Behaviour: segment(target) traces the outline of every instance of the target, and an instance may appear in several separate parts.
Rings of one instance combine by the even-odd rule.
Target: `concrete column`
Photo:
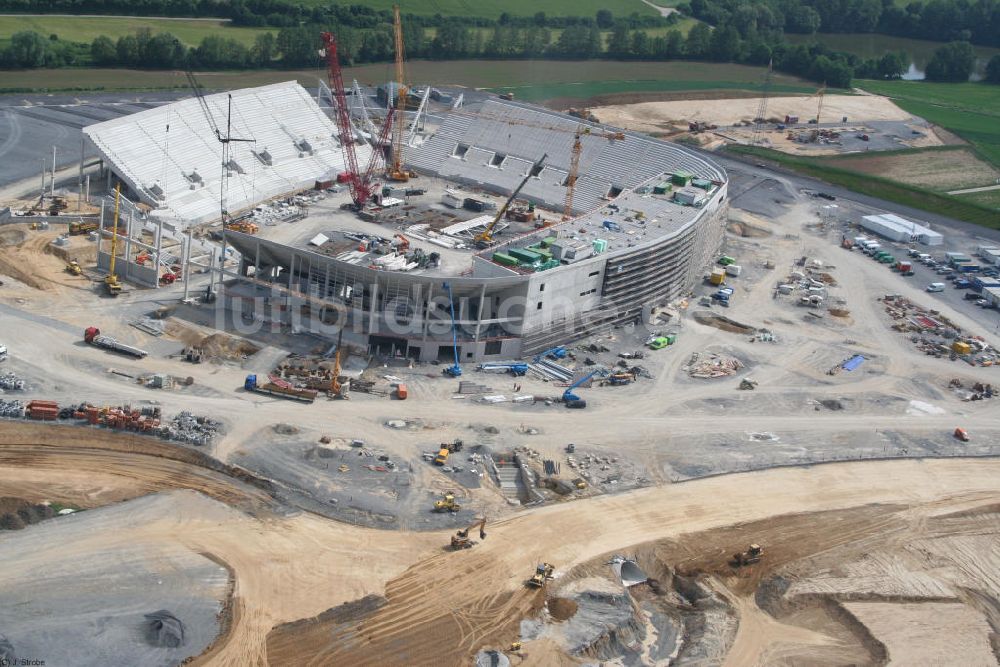
[[[159,289],[159,279],[158,281],[159,266],[161,262],[162,242],[162,219],[156,222],[155,241],[154,239],[155,249],[154,267],[156,275],[154,279],[156,284],[155,287]]]
[[[192,268],[190,262],[191,258],[192,234],[191,227],[189,225],[185,239],[183,251],[183,258],[182,265],[184,285],[183,300],[189,299],[190,276],[192,272]]]
[[[480,339],[481,322],[483,314],[486,289],[485,283],[481,286],[479,304],[475,329],[474,339],[478,343]]]
[[[422,326],[422,342],[426,342],[428,336],[430,320],[430,316],[433,297],[433,285],[429,284],[427,288],[428,292],[424,308],[424,316]]]
[[[57,147],[53,145],[52,152],[51,184],[50,195],[54,196],[55,175],[56,169],[56,161]]]
[[[374,333],[376,328],[376,318],[378,310],[378,302],[379,286],[377,280],[372,284],[371,304],[369,314],[369,325],[368,330],[369,334]]]
[[[97,247],[98,255],[102,249],[102,245],[104,229],[104,220],[105,202],[102,198],[100,208],[99,227],[97,241]]]

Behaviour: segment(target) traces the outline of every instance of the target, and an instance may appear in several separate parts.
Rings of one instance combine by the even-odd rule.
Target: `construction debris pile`
[[[817,309],[824,307],[829,298],[828,288],[836,285],[836,280],[828,271],[834,267],[825,265],[821,260],[801,257],[796,264],[801,267],[790,272],[784,280],[778,282],[773,297],[777,298],[784,296],[798,296],[796,303],[800,306]],[[838,316],[846,316],[847,311],[843,309],[838,309]]]
[[[5,391],[24,391],[27,385],[26,381],[15,374],[10,372],[0,375],[0,390]]]
[[[47,421],[60,420],[152,435],[168,440],[191,443],[199,446],[209,444],[223,429],[221,422],[186,412],[182,412],[165,423],[161,422],[161,409],[155,406],[135,407],[129,405],[100,407],[85,403],[74,406],[59,406],[55,401],[35,400],[25,402],[14,400],[8,401],[0,400],[0,417],[12,419],[31,419]]]
[[[732,376],[745,366],[739,359],[716,353],[699,353],[695,352],[692,356],[686,368],[690,377],[707,379]]]
[[[979,382],[973,384],[970,391],[965,389],[962,381],[957,378],[953,378],[949,383],[949,388],[962,395],[962,400],[967,401],[974,401],[990,399],[994,396],[994,391],[991,384],[986,384]]]
[[[223,426],[221,422],[204,416],[198,416],[186,411],[182,411],[161,427],[159,434],[163,438],[180,442],[185,442],[199,446],[210,445],[217,435],[223,431]]]
[[[911,334],[910,339],[917,349],[930,356],[941,358],[948,358],[953,361],[961,359],[970,365],[987,367],[1000,365],[1000,352],[992,347],[980,336],[972,336],[936,310],[926,309],[897,294],[888,294],[880,299],[884,306],[886,312],[894,321],[891,327],[894,331]]]

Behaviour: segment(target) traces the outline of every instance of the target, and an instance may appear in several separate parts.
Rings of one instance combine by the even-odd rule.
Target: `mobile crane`
[[[117,183],[115,190],[114,224],[111,239],[111,244],[109,268],[109,272],[105,279],[104,283],[109,296],[116,297],[122,292],[123,287],[115,272],[116,264],[118,226],[119,216],[120,188],[120,183]]]
[[[586,407],[586,401],[573,393],[573,390],[586,383],[596,375],[598,371],[593,371],[570,385],[563,393],[562,399],[567,408],[581,409]]]
[[[474,240],[478,248],[483,249],[489,247],[493,242],[493,231],[519,193],[531,178],[538,175],[544,167],[544,162],[547,157],[547,152],[535,163],[531,167],[525,177],[500,208],[494,218],[483,231],[475,236]]]
[[[452,325],[454,360],[454,364],[444,369],[445,374],[451,377],[456,378],[462,376],[462,369],[459,362],[459,354],[457,342],[457,328],[454,305],[453,294],[451,288],[450,283],[444,283],[443,286],[447,289],[449,298],[450,312]]]
[[[464,529],[458,531],[451,539],[451,548],[454,550],[469,549],[477,543],[473,540],[469,539],[468,535],[470,530],[478,526],[480,539],[486,539],[485,527],[486,519],[484,518],[472,524]]]

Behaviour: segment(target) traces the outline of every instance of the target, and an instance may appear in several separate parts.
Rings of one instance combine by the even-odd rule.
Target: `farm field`
[[[197,46],[206,36],[219,35],[236,40],[247,46],[252,45],[257,35],[266,32],[277,32],[277,29],[267,28],[233,27],[224,19],[187,19],[130,17],[48,16],[4,16],[0,24],[0,40],[7,40],[15,33],[28,30],[47,36],[54,34],[64,41],[88,43],[102,34],[112,39],[131,34],[142,28],[148,28],[153,32],[168,32],[176,36],[181,42],[190,47]]]
[[[862,81],[857,84],[867,91],[888,96],[902,108],[950,131],[971,143],[983,158],[1000,168],[1000,87],[974,83],[954,84],[902,81]]]
[[[977,157],[971,149],[959,146],[949,146],[940,148],[882,153],[861,154],[830,158],[829,162],[833,166],[882,177],[938,192],[992,185],[1000,175],[1000,171]]]
[[[501,89],[515,81],[529,100],[552,99],[569,87],[575,93],[614,88],[619,92],[642,90],[644,86],[661,85],[663,90],[699,90],[730,87],[754,88],[762,79],[764,68],[704,63],[680,63],[593,61],[413,61],[407,64],[410,80],[438,85],[459,85],[476,88]],[[4,72],[2,90],[112,90],[183,88],[188,86],[182,72],[82,68],[78,69],[16,71]],[[327,78],[323,69],[269,70],[238,72],[198,72],[198,79],[209,89],[253,86],[295,79],[307,87],[314,87],[318,78]],[[392,77],[392,64],[380,63],[345,69],[345,79],[357,78],[361,83],[379,83]],[[776,74],[774,86],[800,86],[812,92],[813,86],[794,77]]]

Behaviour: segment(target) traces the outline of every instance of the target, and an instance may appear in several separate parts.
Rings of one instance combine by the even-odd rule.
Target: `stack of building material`
[[[696,352],[692,357],[688,367],[689,376],[696,378],[714,378],[731,376],[743,367],[743,363],[735,358],[713,353],[703,358]]]

